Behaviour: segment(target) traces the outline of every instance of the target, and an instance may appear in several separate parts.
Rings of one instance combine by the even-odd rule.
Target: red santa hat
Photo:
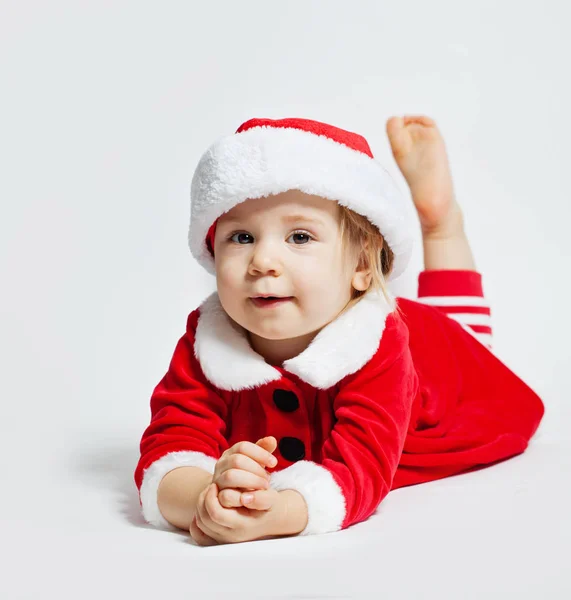
[[[388,171],[375,159],[365,138],[358,134],[318,121],[296,118],[275,119],[255,118],[243,123],[234,134],[223,137],[210,146],[202,156],[193,175],[191,186],[191,214],[188,238],[191,253],[208,272],[215,275],[214,254],[214,235],[218,218],[246,199],[264,197],[294,189],[333,200],[368,218],[379,230],[395,255],[394,265],[389,280],[398,277],[406,269],[412,253],[415,224],[406,206],[405,199]]]

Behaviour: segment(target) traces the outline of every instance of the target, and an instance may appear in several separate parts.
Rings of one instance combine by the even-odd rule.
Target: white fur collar
[[[327,389],[347,375],[357,371],[371,359],[378,347],[384,330],[386,318],[395,308],[394,299],[391,295],[392,306],[381,293],[369,292],[356,304],[321,330],[303,352],[283,363],[282,368],[317,388]],[[282,375],[278,369],[266,362],[262,356],[253,350],[249,343],[245,330],[231,319],[222,307],[217,290],[203,301],[200,307],[195,339],[194,352],[206,377],[219,389],[235,391],[254,388],[272,381],[280,379]]]

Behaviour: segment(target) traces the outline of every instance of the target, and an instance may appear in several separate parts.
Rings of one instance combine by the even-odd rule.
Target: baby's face
[[[339,225],[339,205],[334,201],[295,190],[264,198],[250,199],[238,205],[219,219],[216,230],[214,251],[218,292],[222,306],[231,318],[250,332],[250,341],[256,350],[268,349],[268,341],[291,340],[288,344],[281,344],[282,356],[272,362],[276,364],[302,351],[319,331],[336,317],[350,299],[352,284],[359,290],[362,279],[355,275],[356,259],[354,264],[342,253]],[[261,294],[292,298],[271,307],[257,306],[251,298]],[[292,214],[299,217],[292,221]]]

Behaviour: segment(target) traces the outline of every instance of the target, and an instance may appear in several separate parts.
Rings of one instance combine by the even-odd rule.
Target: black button
[[[283,457],[291,462],[294,462],[303,459],[305,456],[305,445],[300,439],[293,437],[283,437],[279,442],[279,449]]]
[[[281,389],[276,389],[273,393],[273,400],[277,407],[281,410],[285,412],[292,412],[299,408],[299,401],[296,394],[292,391]]]

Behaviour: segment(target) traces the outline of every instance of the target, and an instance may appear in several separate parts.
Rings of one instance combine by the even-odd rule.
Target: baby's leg
[[[423,233],[424,270],[439,270],[443,269],[466,270],[471,270],[476,271],[476,266],[470,246],[462,225],[459,225],[454,232],[440,233]]]
[[[432,119],[424,116],[405,116],[388,119],[386,127],[393,155],[410,188],[413,201],[419,216],[423,239],[424,265],[426,270],[452,269],[457,270],[476,270],[475,261],[464,228],[463,214],[455,198],[449,164],[443,139]]]
[[[423,238],[424,264],[425,271],[419,275],[418,300],[437,308],[459,323],[476,338],[491,349],[492,345],[491,311],[483,292],[481,276],[477,271],[473,255],[464,229],[463,214],[455,198],[449,164],[443,139],[432,119],[424,116],[391,117],[387,123],[387,131],[394,157],[411,190],[411,195],[419,216]]]

